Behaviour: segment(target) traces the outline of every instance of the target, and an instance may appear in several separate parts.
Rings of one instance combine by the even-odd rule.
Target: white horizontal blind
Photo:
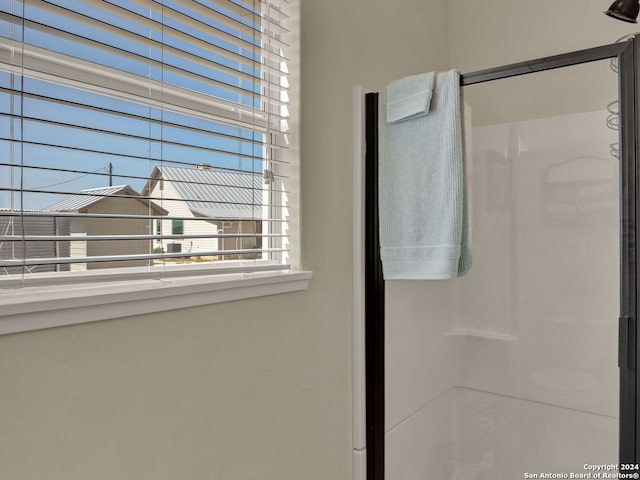
[[[168,270],[171,265],[208,263],[243,270],[287,268],[286,203],[288,183],[283,171],[282,151],[287,148],[287,45],[281,40],[286,30],[286,0],[6,0],[0,3],[0,276],[18,274],[26,279],[36,273],[128,267]]]

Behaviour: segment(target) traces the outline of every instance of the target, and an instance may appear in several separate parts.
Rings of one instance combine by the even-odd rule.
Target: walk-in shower
[[[449,479],[454,480],[507,480],[525,478],[606,478],[603,472],[627,479],[638,473],[637,410],[637,211],[638,101],[639,37],[628,41],[462,75],[465,99],[472,109],[472,139],[473,163],[471,200],[474,264],[468,276],[448,281],[383,281],[379,256],[377,202],[377,94],[367,95],[366,260],[367,478],[371,480]],[[607,128],[607,105],[617,96],[620,105],[619,132]],[[628,16],[634,17],[627,2],[615,2]],[[617,76],[609,67],[610,58],[618,59]],[[619,142],[619,159],[612,155],[610,145]]]

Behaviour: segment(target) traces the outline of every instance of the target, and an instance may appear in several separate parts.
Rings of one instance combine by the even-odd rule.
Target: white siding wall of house
[[[87,240],[81,240],[75,241],[75,240],[70,242],[70,258],[81,258],[87,256]],[[73,263],[69,266],[71,271],[76,271],[87,270],[87,263]],[[72,233],[71,236],[82,238],[86,237],[86,233]]]
[[[150,196],[156,200],[152,201],[168,211],[170,216],[175,217],[195,218],[194,214],[189,209],[184,201],[176,200],[160,200],[160,198],[173,199],[180,198],[180,195],[169,181],[158,181],[155,184]],[[218,238],[198,238],[196,239],[166,239],[161,242],[157,240],[154,243],[154,247],[162,246],[165,252],[168,251],[167,245],[171,243],[176,244],[181,244],[181,252],[213,251],[217,251],[219,247]],[[185,236],[190,235],[213,235],[217,234],[218,228],[216,224],[201,220],[184,220],[183,225],[183,233]],[[162,235],[172,235],[172,220],[162,220],[162,227],[161,231]]]
[[[75,258],[82,258],[87,256],[87,241],[83,238],[87,236],[86,222],[85,219],[74,218],[70,223],[70,236],[79,237],[79,241],[70,241],[70,257]],[[87,270],[87,263],[74,263],[69,266],[71,271]]]

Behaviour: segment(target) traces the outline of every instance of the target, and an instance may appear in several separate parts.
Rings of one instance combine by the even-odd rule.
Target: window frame
[[[170,279],[160,279],[146,278],[140,273],[129,272],[112,281],[102,279],[80,283],[59,283],[55,285],[41,285],[0,291],[0,335],[78,324],[193,307],[306,290],[313,273],[307,271],[276,271],[244,273],[214,274],[210,275],[192,271]]]
[[[288,164],[280,172],[296,180],[287,196],[290,270],[261,271],[260,264],[253,272],[238,270],[238,261],[221,261],[214,265],[191,265],[187,268],[165,268],[160,278],[157,271],[146,268],[122,268],[103,270],[98,276],[90,271],[66,273],[53,279],[54,274],[31,274],[29,286],[21,285],[21,279],[12,274],[0,279],[0,335],[164,311],[304,290],[308,288],[312,272],[301,270],[299,187],[299,82],[300,78],[299,43],[299,0],[290,0],[288,30],[283,39],[294,47],[287,51],[289,78],[289,149],[282,154]],[[161,233],[165,226],[161,220]]]

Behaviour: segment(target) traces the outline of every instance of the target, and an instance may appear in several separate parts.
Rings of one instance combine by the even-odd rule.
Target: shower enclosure
[[[377,94],[366,95],[366,219],[365,292],[367,480],[510,480],[520,478],[612,478],[600,474],[616,474],[618,478],[638,478],[637,410],[637,180],[640,44],[637,36],[629,41],[463,75],[464,96],[473,113],[471,143],[473,171],[469,173],[474,265],[467,276],[451,281],[383,281],[379,254],[377,203]]]

